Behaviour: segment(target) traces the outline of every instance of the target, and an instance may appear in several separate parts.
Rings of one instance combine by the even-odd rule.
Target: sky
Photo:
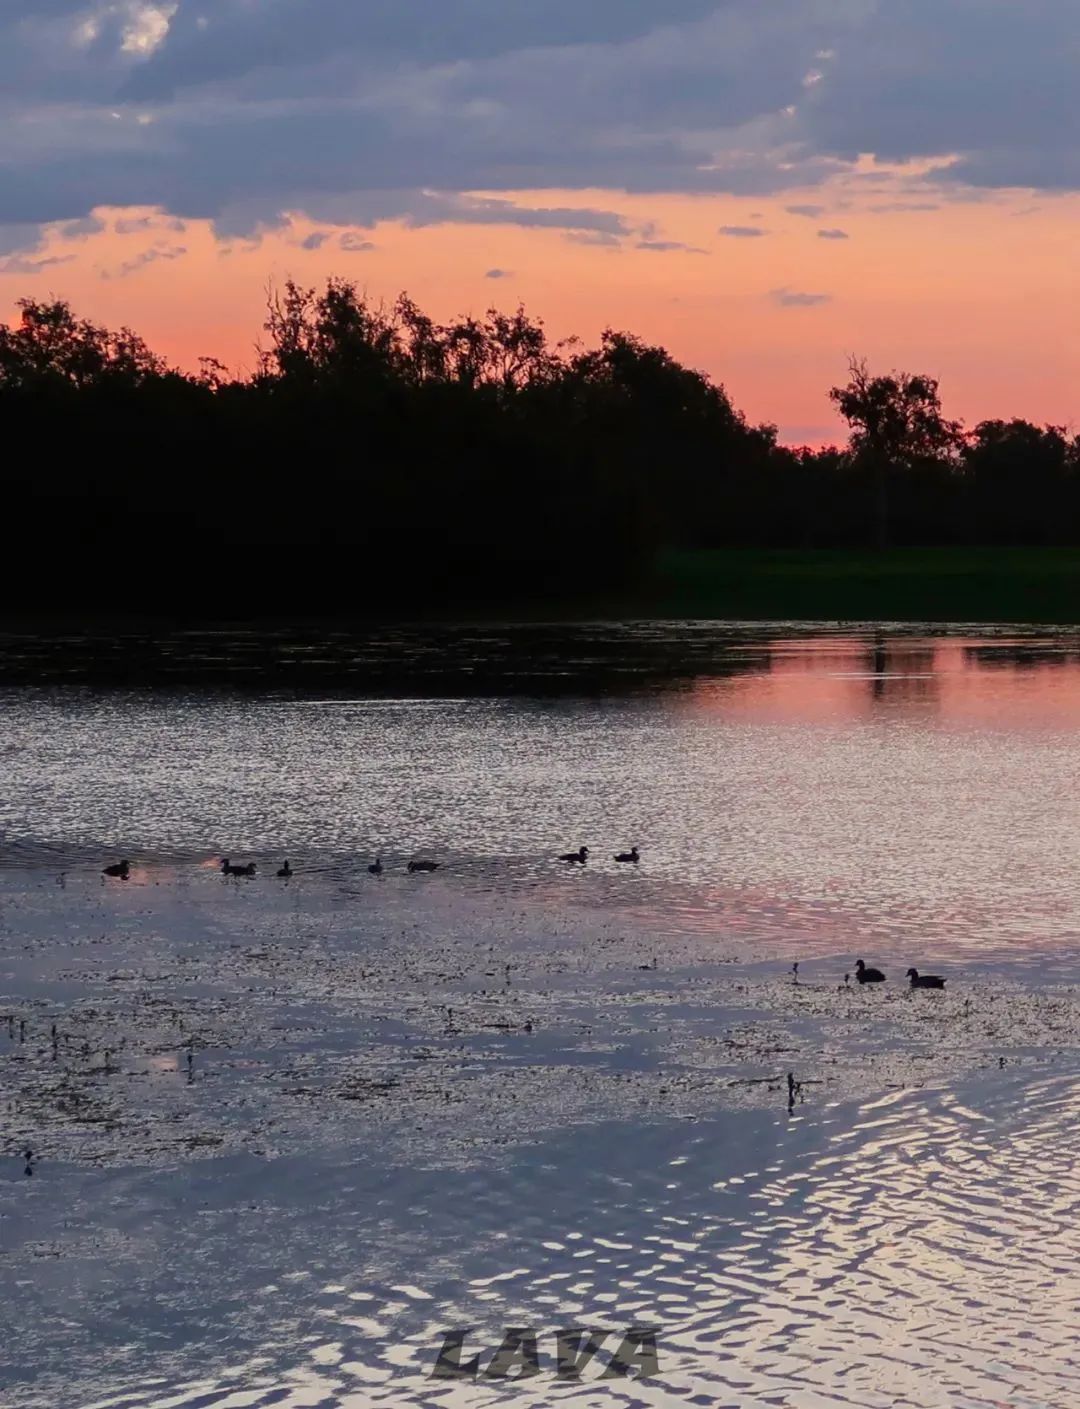
[[[406,290],[438,319],[522,303],[558,338],[576,334],[591,342],[608,326],[636,332],[718,379],[752,419],[774,421],[786,442],[821,443],[839,437],[826,394],[852,358],[939,376],[948,412],[968,420],[1014,415],[1072,426],[1080,398],[1080,0],[82,0],[5,0],[0,9],[0,316],[13,317],[16,298],[59,296],[96,321],[130,324],[183,367],[214,354],[240,373],[253,367],[268,282],[347,276],[378,300]]]

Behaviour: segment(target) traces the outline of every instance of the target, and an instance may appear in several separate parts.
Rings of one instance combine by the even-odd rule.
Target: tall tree
[[[874,515],[876,539],[880,549],[888,546],[890,535],[890,484],[896,474],[924,462],[954,462],[962,445],[962,424],[944,417],[936,378],[901,372],[872,376],[865,361],[853,359],[849,366],[849,381],[845,386],[832,388],[829,396],[851,428],[850,449],[856,464],[866,471],[874,487]]]

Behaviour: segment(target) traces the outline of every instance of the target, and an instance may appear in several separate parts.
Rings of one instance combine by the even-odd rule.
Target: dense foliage
[[[1013,420],[986,421],[969,432],[943,416],[936,381],[924,376],[874,376],[858,362],[831,396],[852,429],[846,449],[794,450],[778,445],[774,426],[749,424],[719,385],[630,334],[608,331],[596,349],[549,342],[542,324],[519,310],[439,326],[404,295],[389,307],[372,305],[349,283],[333,280],[319,292],[289,284],[269,302],[265,348],[254,376],[236,380],[210,358],[194,376],[171,368],[128,329],[115,333],[76,318],[67,304],[23,301],[14,326],[0,325],[0,414],[11,549],[36,561],[43,596],[73,572],[80,593],[124,607],[192,604],[303,609],[445,606],[449,599],[511,603],[556,593],[607,591],[642,574],[658,546],[851,546],[897,544],[1074,544],[1080,541],[1080,441],[1062,429]]]

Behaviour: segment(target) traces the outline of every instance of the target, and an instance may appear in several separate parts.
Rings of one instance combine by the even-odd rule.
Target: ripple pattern
[[[209,1174],[182,1197],[192,1222],[165,1217],[139,1231],[139,1209],[161,1191],[135,1176],[122,1192],[132,1205],[130,1247],[114,1247],[115,1268],[76,1274],[98,1310],[48,1397],[13,1401],[83,1409],[230,1409],[240,1406],[449,1406],[505,1403],[506,1387],[432,1380],[429,1373],[446,1328],[473,1327],[469,1344],[489,1358],[507,1325],[541,1327],[541,1376],[514,1386],[514,1403],[605,1405],[853,1406],[857,1409],[1064,1409],[1080,1397],[1080,1358],[1073,1333],[1080,1290],[1080,1185],[1070,1137],[1080,1099],[1080,1077],[1002,1077],[955,1091],[909,1092],[787,1120],[743,1112],[688,1126],[606,1127],[548,1143],[506,1169],[378,1175],[352,1161]],[[661,1373],[657,1380],[600,1381],[601,1357],[576,1386],[553,1379],[554,1331],[571,1325],[622,1330],[633,1324],[658,1327]],[[46,1265],[22,1289],[23,1355],[44,1355],[60,1328],[59,1279]]]

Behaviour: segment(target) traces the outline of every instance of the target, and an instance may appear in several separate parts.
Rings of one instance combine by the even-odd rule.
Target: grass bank
[[[670,551],[661,556],[646,606],[648,615],[756,619],[859,620],[1080,623],[1080,550],[1069,548],[903,548],[881,552],[845,550],[744,550]]]

